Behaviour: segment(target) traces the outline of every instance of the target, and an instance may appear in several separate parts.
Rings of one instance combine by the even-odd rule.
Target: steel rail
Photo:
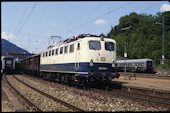
[[[170,76],[164,75],[159,75],[147,73],[142,73],[136,72],[135,75],[136,77],[145,78],[149,78],[162,79],[170,79]],[[129,75],[129,76],[133,74],[134,73],[128,72],[127,71],[127,75]],[[119,72],[120,74],[123,74],[123,72]],[[122,76],[124,75],[120,75]]]
[[[5,75],[5,79],[8,84],[21,96],[25,99],[23,100],[26,100],[30,105],[35,107],[36,109],[34,110],[37,110],[39,112],[44,112],[41,107],[40,107],[33,102],[23,94],[14,86],[10,83],[6,76],[8,75]]]
[[[59,102],[65,106],[79,112],[88,112],[88,111],[78,107],[72,104],[60,99],[49,94],[36,88],[31,86],[17,78],[18,77],[13,76],[13,77],[22,83],[36,91],[54,100]]]
[[[166,100],[170,100],[169,98],[165,98],[157,96],[153,96],[140,93],[133,93],[135,92],[131,93],[133,92],[124,91],[120,91],[116,89],[114,90],[116,90],[118,95],[127,97],[135,99],[139,99],[144,101],[149,102],[157,103],[167,105],[170,107],[170,102],[166,102],[155,100],[153,98],[165,100],[168,101]],[[147,99],[147,97],[151,97],[152,98]],[[139,96],[143,96],[143,98],[141,97]]]
[[[148,95],[143,93],[139,93],[133,92],[132,94],[145,96],[148,97],[154,98],[161,99],[165,100],[170,101],[170,98],[167,98],[159,96]],[[170,102],[169,101],[169,103],[170,103]]]

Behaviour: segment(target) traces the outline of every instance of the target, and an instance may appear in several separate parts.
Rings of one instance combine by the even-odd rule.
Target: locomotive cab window
[[[12,64],[12,60],[11,59],[7,59],[6,62],[7,65],[11,65]]]
[[[89,41],[89,49],[94,50],[100,50],[101,49],[101,45],[99,41]]]
[[[112,51],[114,51],[114,43],[110,42],[105,42],[105,50]]]

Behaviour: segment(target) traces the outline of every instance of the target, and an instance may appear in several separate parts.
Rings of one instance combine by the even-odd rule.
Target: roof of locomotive
[[[126,60],[126,63],[136,63],[143,62],[152,61],[153,63],[153,60],[148,58],[144,59],[134,59]],[[125,63],[125,60],[117,60],[117,63]]]
[[[71,42],[77,41],[77,40],[84,39],[84,38],[101,38],[101,39],[104,38],[104,39],[111,39],[111,38],[101,37],[102,36],[92,35],[92,34],[80,34],[81,35],[75,36],[73,38],[70,38],[70,39],[66,39],[67,40],[62,41],[54,45],[48,47],[47,50],[44,51],[48,51],[48,50],[58,46],[60,46],[64,44],[71,43]],[[113,40],[113,39],[112,40]]]

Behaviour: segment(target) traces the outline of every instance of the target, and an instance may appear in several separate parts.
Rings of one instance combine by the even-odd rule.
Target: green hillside
[[[128,54],[128,58],[130,59],[147,58],[154,60],[154,62],[155,66],[160,67],[167,69],[170,69],[170,11],[169,11],[162,13],[158,12],[157,15],[145,14],[138,14],[134,12],[128,15],[122,16],[119,20],[119,24],[111,28],[110,32],[106,36],[115,39],[117,43],[117,53],[118,57],[123,57],[124,51],[124,46],[126,41],[127,44],[126,49]],[[162,33],[163,35],[162,26],[162,16],[165,15],[165,41],[165,52],[166,64],[162,66],[160,65],[160,61],[162,57]]]

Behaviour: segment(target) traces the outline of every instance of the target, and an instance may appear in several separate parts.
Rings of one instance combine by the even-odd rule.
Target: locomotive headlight
[[[116,66],[114,61],[113,60],[112,67],[115,67]]]
[[[93,66],[93,60],[91,58],[90,63],[90,64],[88,65]]]
[[[112,67],[115,67],[115,64],[113,62]]]

